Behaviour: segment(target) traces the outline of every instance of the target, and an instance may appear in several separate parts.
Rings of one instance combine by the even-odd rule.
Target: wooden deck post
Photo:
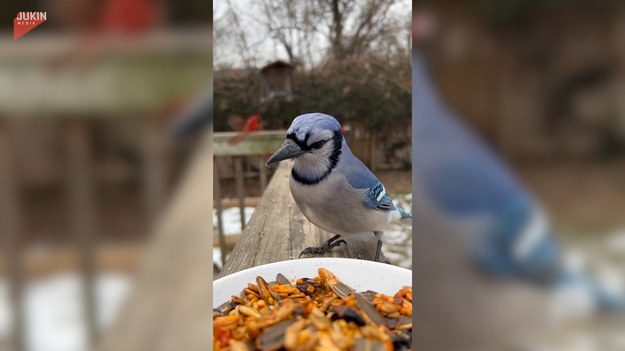
[[[219,176],[218,164],[216,161],[213,167],[214,191],[215,205],[217,214],[218,226],[219,246],[220,246],[222,266],[225,264],[226,256],[227,252],[223,221],[223,208],[221,190],[221,182]]]
[[[25,321],[23,305],[23,280],[21,262],[21,222],[19,210],[20,205],[19,198],[19,184],[15,178],[15,165],[12,161],[11,143],[5,125],[7,121],[0,121],[0,230],[3,234],[2,239],[2,244],[7,261],[9,284],[9,295],[11,310],[12,333],[9,348],[18,351],[25,351],[24,329]]]
[[[245,204],[244,202],[245,198],[244,179],[242,163],[242,157],[236,155],[234,158],[235,177],[236,191],[239,204],[241,227],[242,232],[245,228],[246,223],[245,214]]]
[[[260,185],[261,195],[264,193],[267,185],[267,170],[265,164],[265,158],[261,155],[259,155],[258,158],[259,175],[260,181]]]
[[[149,118],[142,123],[141,153],[143,160],[143,182],[144,186],[143,191],[146,210],[151,223],[156,219],[163,206],[165,195],[165,166],[162,129],[162,126]]]
[[[68,122],[66,133],[67,138],[66,150],[68,158],[68,186],[70,194],[70,218],[74,233],[78,243],[82,272],[82,284],[85,319],[87,327],[88,339],[91,345],[97,340],[97,317],[95,287],[95,277],[96,273],[95,260],[95,241],[96,231],[94,201],[94,187],[92,181],[88,136],[87,121],[73,120]]]

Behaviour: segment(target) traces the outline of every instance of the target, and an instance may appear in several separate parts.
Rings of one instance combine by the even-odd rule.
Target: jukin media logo
[[[18,12],[16,17],[14,19],[14,40],[18,39],[25,34],[41,24],[46,21],[47,17],[47,12]]]

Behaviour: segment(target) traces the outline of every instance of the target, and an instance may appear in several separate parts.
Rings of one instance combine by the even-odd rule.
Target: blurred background
[[[28,0],[2,2],[0,28],[0,216],[2,237],[0,257],[0,350],[58,351],[87,350],[98,341],[103,340],[136,283],[134,277],[150,245],[156,246],[156,237],[177,236],[183,242],[187,234],[209,226],[208,220],[184,231],[173,225],[164,231],[163,222],[171,223],[172,208],[191,205],[179,199],[180,206],[171,202],[186,177],[192,156],[202,146],[210,153],[210,146],[201,143],[210,128],[209,102],[212,74],[212,9],[207,1],[133,0]],[[21,11],[47,11],[47,21],[17,40],[13,40],[13,18]],[[199,193],[210,199],[210,177],[206,177]],[[153,261],[175,267],[177,262],[157,256]],[[154,291],[164,293],[166,289],[154,285]],[[162,278],[162,284],[175,282]],[[210,211],[210,202],[203,210]]]
[[[214,0],[214,108],[215,204],[214,215],[215,237],[224,234],[215,244],[214,259],[218,273],[227,255],[239,238],[275,168],[263,166],[270,153],[279,148],[293,119],[303,113],[322,112],[336,117],[341,124],[350,148],[383,182],[391,198],[407,209],[411,209],[411,77],[410,51],[411,45],[411,2],[402,0],[352,1],[279,1],[273,0],[251,1],[232,1]],[[385,232],[384,253],[392,263],[408,268],[412,267],[410,226],[398,224]]]
[[[562,243],[566,264],[590,270],[605,286],[624,292],[625,283],[625,7],[619,1],[528,1],[506,0],[463,1],[445,0],[420,2],[418,8],[427,15],[423,30],[432,34],[427,44],[427,56],[432,70],[431,74],[444,101],[506,159],[518,175],[535,194],[549,213],[558,239]],[[554,350],[623,350],[622,324],[596,323],[588,325],[545,349]]]
[[[290,121],[302,112],[321,111],[337,116],[353,151],[380,177],[395,200],[410,208],[410,1],[214,1],[212,9],[205,0],[27,1],[0,3],[0,160],[0,350],[86,350],[93,341],[105,337],[130,290],[139,285],[133,279],[149,243],[162,245],[145,266],[167,267],[154,278],[170,283],[189,266],[197,278],[211,264],[218,272],[223,251],[214,249],[216,262],[205,266],[185,249],[202,241],[186,240],[191,232],[210,239],[199,227],[209,224],[187,220],[178,214],[209,210],[186,197],[190,192],[202,197],[214,170],[188,166],[211,159],[210,147],[232,150],[261,134],[271,142],[281,142]],[[604,282],[621,289],[625,286],[625,6],[617,1],[442,0],[427,4],[436,33],[429,52],[434,78],[445,100],[508,161],[547,208],[570,263],[591,268]],[[215,204],[213,233],[227,233],[225,252],[234,245],[272,173],[263,167],[267,152],[276,149],[270,144],[245,157],[214,153],[220,194]],[[593,325],[566,350],[625,350],[621,333],[609,333],[600,325]],[[13,42],[11,19],[20,11],[47,11],[47,22]],[[399,234],[385,243],[386,255],[397,265],[410,267],[410,238]],[[214,92],[215,144],[203,142],[210,127],[207,111]],[[131,322],[159,319],[148,313]],[[155,327],[151,329],[154,340],[166,333]],[[142,289],[171,292],[143,283]],[[191,290],[169,283],[180,293]],[[152,295],[143,300],[161,301]],[[200,250],[198,257],[211,255]]]

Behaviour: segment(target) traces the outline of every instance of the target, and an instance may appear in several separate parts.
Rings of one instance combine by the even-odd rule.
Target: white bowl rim
[[[292,281],[299,278],[312,278],[317,275],[318,268],[323,267],[336,274],[339,279],[358,291],[371,290],[392,296],[403,286],[412,286],[412,271],[404,268],[373,261],[348,258],[320,257],[280,261],[248,268],[231,274],[218,279],[213,282],[213,303],[215,307],[228,300],[231,295],[237,295],[250,283],[255,284],[255,278],[259,275],[268,281],[274,280],[277,273],[281,273]]]

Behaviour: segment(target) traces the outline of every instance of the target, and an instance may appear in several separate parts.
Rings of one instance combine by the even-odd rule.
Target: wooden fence
[[[0,229],[4,235],[3,249],[7,274],[9,278],[12,334],[9,347],[16,351],[26,350],[25,335],[24,293],[23,254],[26,217],[19,189],[25,185],[16,173],[16,154],[24,140],[17,140],[7,126],[16,121],[27,119],[52,121],[61,125],[63,132],[60,152],[68,167],[60,170],[70,205],[70,222],[80,260],[80,270],[82,274],[83,307],[90,346],[98,337],[94,282],[96,271],[95,257],[99,218],[95,204],[94,183],[97,178],[89,145],[89,128],[92,121],[116,118],[123,122],[132,121],[141,125],[138,140],[140,145],[141,175],[145,205],[152,218],[157,218],[165,198],[163,138],[167,135],[162,118],[158,113],[164,106],[194,95],[210,82],[212,48],[207,38],[207,31],[162,31],[105,42],[112,47],[99,47],[101,55],[88,70],[79,63],[52,74],[45,64],[69,52],[80,38],[70,36],[33,34],[24,40],[14,41],[8,35],[0,37],[0,89],[2,100],[0,104]]]
[[[217,213],[219,243],[221,252],[222,262],[224,264],[227,253],[226,241],[223,223],[223,213],[224,203],[222,193],[222,179],[234,179],[241,221],[241,232],[245,227],[246,223],[245,212],[246,197],[244,181],[246,177],[257,177],[259,181],[260,194],[264,193],[268,177],[268,170],[265,165],[267,155],[279,148],[285,137],[285,131],[259,131],[248,135],[245,139],[235,144],[229,141],[238,134],[234,132],[224,132],[214,133],[213,138],[214,170],[214,207]]]

